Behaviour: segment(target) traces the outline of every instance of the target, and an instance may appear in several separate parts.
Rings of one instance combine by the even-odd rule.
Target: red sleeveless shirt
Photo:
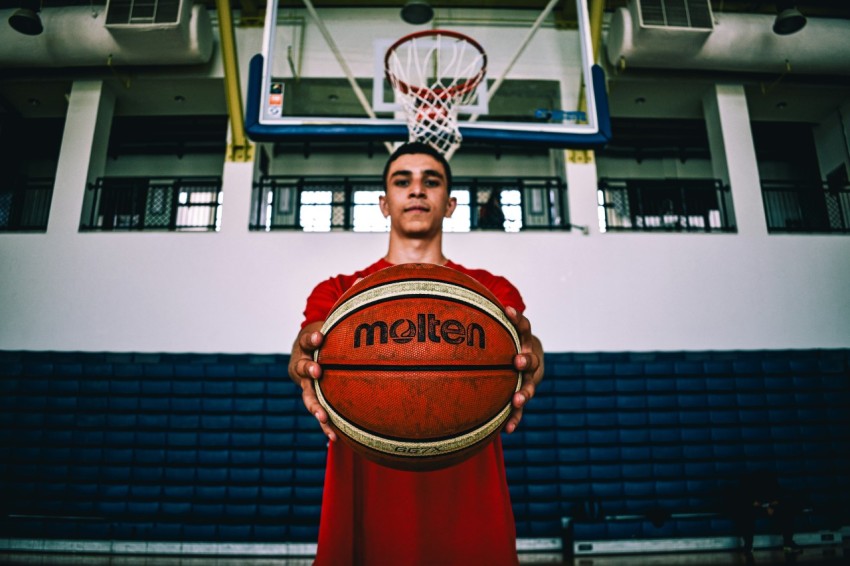
[[[349,564],[368,565],[442,566],[480,564],[495,566],[517,564],[516,531],[506,477],[501,441],[498,435],[494,442],[468,460],[446,469],[429,472],[405,472],[377,465],[356,454],[341,441],[330,443],[326,468],[316,565],[341,566]],[[336,300],[359,279],[392,265],[382,259],[363,270],[350,275],[340,275],[320,283],[308,298],[303,326],[325,319]],[[525,306],[517,289],[506,279],[482,270],[472,270],[449,261],[446,266],[460,271],[476,279],[490,289],[503,304],[522,312]]]

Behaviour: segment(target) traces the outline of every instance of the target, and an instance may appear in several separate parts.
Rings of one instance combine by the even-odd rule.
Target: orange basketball
[[[511,412],[511,400],[521,383],[521,374],[514,369],[513,360],[519,349],[519,336],[495,296],[475,279],[453,269],[429,264],[402,264],[382,270],[356,283],[337,301],[321,330],[326,338],[314,357],[322,367],[322,377],[315,383],[319,400],[329,415],[333,427],[352,448],[377,463],[402,470],[434,470],[458,463],[485,446],[500,430]]]

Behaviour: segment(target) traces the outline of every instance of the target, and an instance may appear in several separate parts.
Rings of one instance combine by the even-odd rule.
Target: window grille
[[[46,231],[53,190],[54,179],[45,178],[30,178],[18,183],[6,185],[0,185],[0,231]]]
[[[850,234],[850,184],[813,183],[767,180],[762,182],[762,192],[768,231],[774,233],[839,233]]]
[[[97,179],[95,184],[89,186],[87,205],[89,212],[84,218],[80,229],[98,231],[218,231],[220,227],[222,197],[220,177],[149,178],[145,177],[106,177]]]
[[[283,229],[324,232],[332,231],[383,232],[389,231],[389,220],[384,218],[379,209],[379,197],[385,192],[380,179],[361,177],[304,177],[264,176],[254,185],[250,229],[264,231]],[[457,199],[457,207],[451,218],[444,221],[444,232],[465,232],[490,229],[508,232],[518,232],[522,230],[559,230],[573,228],[566,220],[566,187],[560,178],[553,177],[515,178],[454,178],[451,195]],[[496,209],[496,222],[492,224],[485,223],[486,211],[490,206]]]
[[[623,179],[601,178],[598,184],[599,221],[600,231],[671,231],[694,232],[736,232],[729,187],[714,179]]]

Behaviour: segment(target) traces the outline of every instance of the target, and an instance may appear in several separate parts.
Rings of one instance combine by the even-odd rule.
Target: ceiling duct
[[[772,31],[775,16],[755,14],[711,12],[709,0],[631,0],[628,5],[615,11],[610,22],[606,46],[609,63],[622,68],[668,69],[762,73],[795,73],[833,76],[850,74],[850,21],[841,19],[809,18],[806,27],[793,35],[779,36]],[[688,9],[689,22],[681,16],[683,6]],[[670,7],[679,7],[679,12],[671,18]],[[708,26],[705,21],[705,12],[711,18]]]
[[[58,8],[45,8],[40,13],[45,32],[38,36],[30,37],[17,33],[8,26],[0,26],[0,68],[22,68],[96,66],[114,65],[119,66],[162,66],[205,63],[210,60],[215,42],[210,18],[207,9],[201,5],[194,5],[192,0],[159,0],[146,4],[147,10],[137,8],[142,3],[125,0],[110,0],[106,10],[99,8],[93,11],[92,6],[70,6]],[[0,21],[6,20],[13,10],[0,10]]]

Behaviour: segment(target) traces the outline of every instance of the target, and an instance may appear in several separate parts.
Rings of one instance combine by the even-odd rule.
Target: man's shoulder
[[[370,265],[351,274],[339,275],[338,277],[353,281],[373,274],[374,273],[391,265],[382,258]]]
[[[508,281],[504,276],[494,274],[486,269],[474,268],[469,268],[463,265],[450,261],[445,265],[462,272],[482,282],[487,281],[499,280]]]
[[[374,273],[390,265],[384,259],[380,259],[369,266],[349,274],[340,274],[331,277],[320,283],[319,286],[331,286],[346,290],[354,284],[358,280]]]
[[[500,275],[496,275],[485,269],[472,269],[450,261],[445,265],[462,272],[477,280],[491,291],[502,302],[504,306],[511,306],[515,308],[520,312],[525,311],[525,305],[519,290],[505,277]]]

